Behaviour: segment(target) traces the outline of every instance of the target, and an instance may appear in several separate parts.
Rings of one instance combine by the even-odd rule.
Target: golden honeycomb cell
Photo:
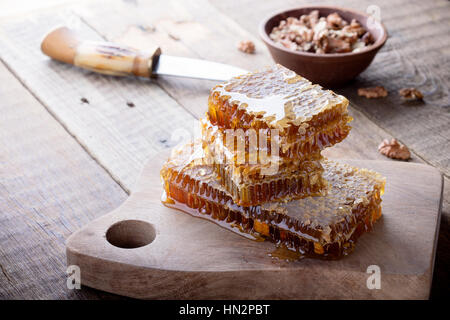
[[[384,191],[385,179],[375,172],[365,169],[361,169],[329,160],[322,160],[324,171],[323,177],[328,181],[330,187],[326,196],[311,197],[287,202],[268,202],[261,205],[246,207],[235,204],[230,194],[220,185],[213,167],[196,160],[199,154],[190,152],[190,147],[176,150],[161,170],[165,193],[164,204],[170,207],[179,209],[192,215],[208,219],[241,234],[248,234],[268,239],[304,256],[329,259],[339,258],[353,251],[356,241],[363,233],[371,230],[374,223],[381,215],[381,196]]]
[[[274,129],[278,130],[280,139],[279,148],[280,157],[297,158],[302,158],[312,153],[316,153],[345,139],[351,128],[348,123],[352,120],[347,111],[348,99],[329,90],[324,90],[320,85],[313,85],[310,81],[279,65],[275,66],[262,71],[233,78],[227,83],[218,85],[212,89],[208,101],[208,108],[207,117],[211,124],[218,126],[220,130],[233,129],[241,129],[246,130],[253,129],[257,131]]]
[[[266,157],[264,163],[259,156],[259,148],[254,148],[255,155],[252,162],[249,161],[251,157],[248,148],[237,151],[231,151],[222,138],[214,135],[214,127],[207,120],[203,120],[203,145],[205,156],[218,174],[221,185],[230,193],[235,203],[242,206],[251,206],[260,204],[267,201],[295,199],[324,194],[328,185],[322,177],[323,168],[320,162],[321,157],[320,153],[316,153],[305,159],[294,159],[278,157],[273,155]],[[243,156],[241,162],[237,161],[239,152]]]

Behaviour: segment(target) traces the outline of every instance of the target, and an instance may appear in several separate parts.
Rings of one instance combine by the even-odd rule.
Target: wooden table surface
[[[174,145],[173,133],[182,128],[190,129],[194,120],[205,113],[208,93],[214,82],[182,79],[160,79],[156,81],[128,78],[122,79],[98,75],[50,60],[40,52],[39,45],[43,35],[56,25],[67,24],[87,38],[119,41],[143,49],[157,42],[167,54],[214,60],[253,70],[271,64],[272,60],[257,34],[258,22],[273,11],[310,3],[314,1],[201,0],[189,1],[100,0],[83,2],[46,0],[37,5],[30,0],[0,1],[0,299],[115,299],[120,297],[83,287],[79,290],[68,290],[66,284],[65,241],[70,234],[92,220],[119,206],[133,189],[134,183],[145,163],[161,151]],[[441,170],[445,181],[442,215],[431,298],[446,298],[449,292],[450,248],[450,93],[450,3],[444,0],[422,1],[391,0],[373,1],[340,0],[333,3],[363,11],[378,9],[391,37],[370,67],[353,82],[337,90],[351,101],[350,109],[354,119],[352,132],[344,142],[326,151],[328,155],[359,159],[386,159],[377,152],[377,146],[385,138],[395,137],[410,148],[413,162],[427,163]],[[401,101],[396,93],[398,89],[410,86],[416,87],[425,93],[425,104],[408,104]],[[390,93],[385,99],[369,100],[356,96],[357,87],[384,85]],[[256,55],[247,55],[235,49],[238,42],[247,39],[256,42]]]

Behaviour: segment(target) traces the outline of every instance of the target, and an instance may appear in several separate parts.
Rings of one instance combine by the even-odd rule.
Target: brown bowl
[[[261,38],[267,46],[274,60],[278,63],[292,70],[313,82],[326,86],[337,86],[342,85],[354,78],[369,66],[379,49],[385,44],[387,37],[387,31],[383,24],[373,19],[373,23],[368,26],[368,21],[369,15],[359,12],[353,10],[330,6],[305,6],[299,8],[282,11],[265,19],[261,22],[259,30]],[[375,40],[374,44],[370,45],[358,52],[321,54],[289,50],[271,40],[269,34],[275,26],[278,26],[280,21],[290,17],[299,17],[304,14],[307,14],[313,10],[319,10],[319,16],[325,16],[336,11],[341,17],[350,22],[352,19],[356,19],[365,29],[369,31]]]

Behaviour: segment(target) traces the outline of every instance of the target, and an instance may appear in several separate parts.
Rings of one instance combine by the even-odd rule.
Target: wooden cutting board
[[[443,181],[439,172],[431,166],[403,162],[381,161],[341,160],[352,165],[376,170],[387,178],[386,190],[383,199],[383,216],[376,224],[373,231],[362,236],[352,254],[338,261],[327,261],[308,259],[289,261],[271,257],[276,247],[271,243],[253,241],[222,228],[213,223],[164,206],[159,202],[162,191],[159,175],[159,170],[168,153],[149,162],[143,171],[134,192],[119,208],[92,222],[72,235],[66,243],[68,265],[80,266],[82,285],[130,297],[154,299],[325,299],[427,299],[430,291],[440,216]],[[367,273],[367,268],[373,264],[380,267],[381,289],[368,289],[367,280],[372,274]]]

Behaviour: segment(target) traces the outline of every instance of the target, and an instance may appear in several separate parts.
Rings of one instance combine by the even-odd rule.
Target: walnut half
[[[418,89],[414,88],[404,88],[400,90],[399,89],[399,94],[404,98],[407,100],[423,100],[423,95]]]
[[[239,41],[238,48],[239,50],[245,53],[249,54],[253,54],[255,51],[255,45],[252,41],[248,40],[244,40],[240,42]]]
[[[363,96],[370,99],[371,98],[375,98],[386,97],[388,94],[387,90],[384,87],[380,86],[375,86],[377,87],[359,88],[358,90],[358,94],[359,96]]]
[[[406,146],[401,144],[394,138],[390,140],[388,139],[384,139],[382,143],[378,146],[378,151],[382,154],[388,157],[393,159],[406,160],[410,159],[411,155],[409,150]]]

